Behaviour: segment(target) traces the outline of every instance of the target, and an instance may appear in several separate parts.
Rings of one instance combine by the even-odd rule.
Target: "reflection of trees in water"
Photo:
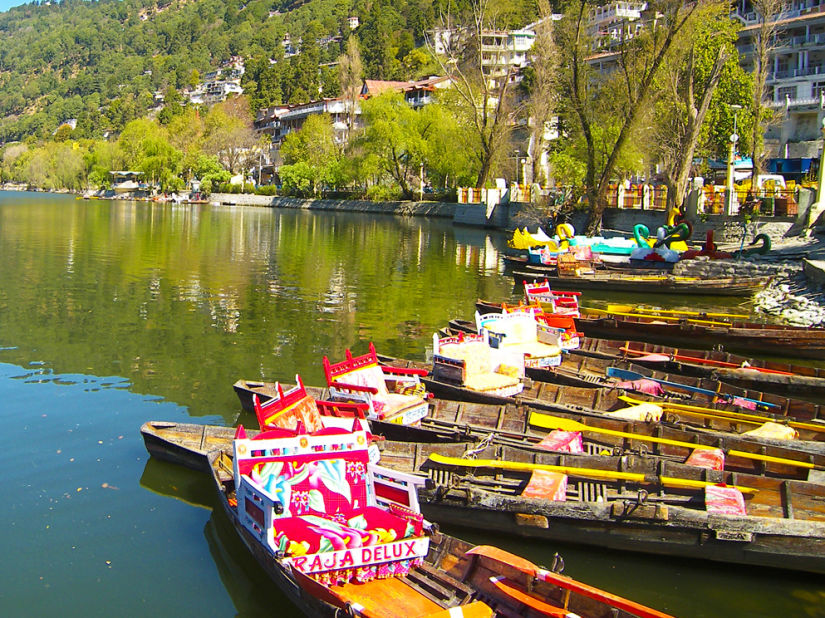
[[[233,602],[238,616],[259,616],[275,614],[286,618],[302,615],[280,591],[257,563],[239,537],[219,504],[210,480],[205,472],[195,471],[150,457],[146,462],[139,486],[164,497],[173,498],[191,506],[213,510],[204,527],[204,535],[221,581]]]
[[[322,382],[321,356],[342,357],[345,348],[361,351],[371,339],[383,353],[422,359],[432,333],[454,316],[470,317],[477,297],[500,298],[510,296],[511,281],[496,274],[497,252],[485,232],[454,229],[450,220],[343,213],[120,202],[85,202],[45,195],[17,209],[13,197],[0,200],[0,326],[4,336],[0,344],[17,346],[15,361],[24,365],[35,355],[59,371],[124,376],[136,392],[156,394],[189,407],[190,415],[220,414],[229,425],[240,410],[230,385],[238,378],[292,381],[299,371],[308,383]]]

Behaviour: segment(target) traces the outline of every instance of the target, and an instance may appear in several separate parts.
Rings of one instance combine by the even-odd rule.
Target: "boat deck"
[[[329,587],[333,593],[353,603],[360,604],[367,615],[388,618],[402,616],[413,618],[431,615],[444,609],[440,605],[426,597],[407,583],[405,579],[392,577],[383,579],[377,579],[364,583],[350,583]]]

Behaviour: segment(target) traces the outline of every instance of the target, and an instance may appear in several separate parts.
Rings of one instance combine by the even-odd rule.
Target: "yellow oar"
[[[734,314],[710,312],[698,312],[682,310],[668,310],[635,306],[631,305],[608,304],[607,312],[619,312],[623,311],[627,312],[659,314],[712,317],[733,318],[746,319],[750,317],[748,314]]]
[[[547,429],[559,429],[565,431],[580,431],[607,435],[629,439],[686,448],[690,450],[696,449],[715,450],[717,447],[631,433],[589,426],[573,420],[535,412],[531,412],[529,419],[531,425]],[[727,455],[754,460],[781,464],[809,469],[814,469],[815,465],[808,462],[735,450],[726,450]]]
[[[634,473],[567,466],[560,466],[498,460],[476,459],[466,459],[444,456],[433,452],[428,459],[434,463],[469,468],[488,468],[526,472],[539,470],[562,473],[571,476],[589,478],[599,480],[622,480],[641,483],[649,483],[654,479],[659,482],[662,486],[683,489],[700,489],[718,484],[710,482],[672,477],[659,476],[652,479],[641,473]],[[739,486],[734,486],[744,494],[755,494],[758,490],[754,488]]]
[[[637,317],[649,319],[654,319],[666,321],[679,321],[684,320],[690,323],[710,325],[713,326],[731,326],[730,322],[721,322],[709,320],[705,320],[694,318],[686,318],[674,316],[657,316],[634,313],[612,312],[606,310],[587,307],[581,310],[587,313],[594,313],[604,315],[611,315],[627,317]]]
[[[784,418],[779,419],[770,417],[697,406],[667,402],[657,404],[665,410],[669,409],[699,416],[720,418],[755,424],[761,424],[767,422],[780,422],[796,429],[803,429],[818,432],[825,432],[825,424],[817,424],[791,420]],[[621,395],[617,398],[629,404],[636,405],[650,402],[636,399],[626,395]]]

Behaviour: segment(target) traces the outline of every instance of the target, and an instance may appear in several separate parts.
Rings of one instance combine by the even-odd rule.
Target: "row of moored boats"
[[[256,415],[257,429],[151,421],[141,429],[150,454],[210,473],[225,511],[248,548],[288,597],[308,615],[417,616],[663,616],[667,614],[561,575],[561,558],[548,569],[493,546],[471,544],[439,531],[438,522],[550,541],[565,541],[624,550],[825,573],[825,425],[817,398],[825,397],[825,377],[817,368],[624,339],[618,330],[597,339],[576,293],[560,293],[543,282],[526,285],[526,301],[516,306],[479,301],[474,321],[453,320],[434,336],[431,362],[383,356],[370,344],[367,353],[322,360],[326,386],[305,386],[298,375],[293,385],[240,380],[234,385],[243,408]],[[635,324],[681,328],[712,326],[733,330],[732,315],[664,312],[635,308],[627,312]],[[619,324],[621,314],[594,318]],[[774,355],[794,352],[777,347]]]

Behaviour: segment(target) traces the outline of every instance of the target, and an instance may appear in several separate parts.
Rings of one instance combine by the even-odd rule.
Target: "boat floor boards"
[[[391,577],[383,579],[377,579],[364,583],[350,583],[331,587],[332,591],[353,603],[358,603],[371,615],[379,617],[390,617],[405,616],[409,618],[415,618],[432,614],[441,611],[443,608],[408,585],[403,579]]]

